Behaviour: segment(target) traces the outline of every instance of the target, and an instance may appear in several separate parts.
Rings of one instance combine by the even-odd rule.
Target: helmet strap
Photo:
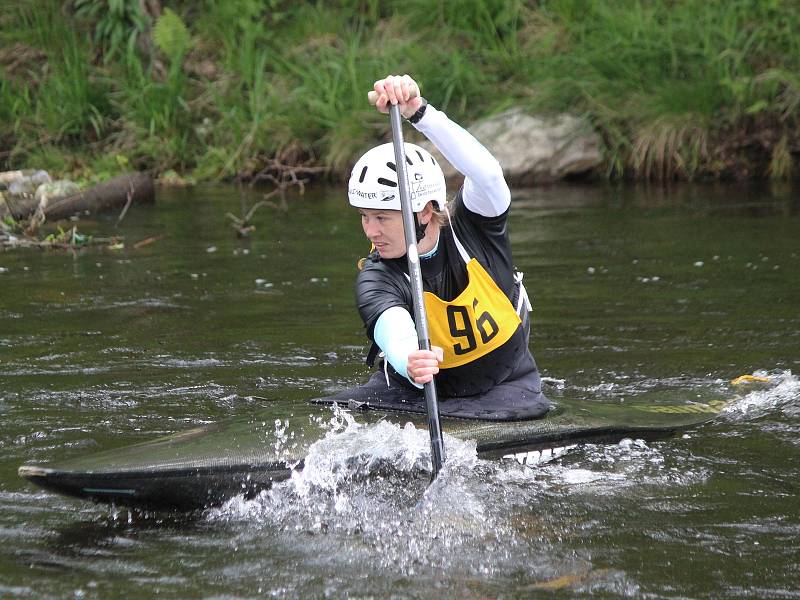
[[[418,244],[425,236],[427,224],[423,225],[420,224],[417,213],[413,213],[415,226],[416,238]]]

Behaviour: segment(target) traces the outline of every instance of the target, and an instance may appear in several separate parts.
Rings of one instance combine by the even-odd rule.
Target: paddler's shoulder
[[[356,285],[357,289],[361,290],[385,288],[388,286],[397,287],[402,287],[405,282],[405,276],[403,268],[400,263],[406,260],[393,259],[383,260],[376,251],[359,261],[359,271],[356,278]]]

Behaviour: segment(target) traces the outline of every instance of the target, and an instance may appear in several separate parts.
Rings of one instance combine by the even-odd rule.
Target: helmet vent
[[[389,162],[386,163],[386,166],[390,168],[391,170],[396,172],[396,166],[394,162],[389,161]]]
[[[382,177],[381,177],[377,179],[377,183],[384,185],[392,187],[397,187],[397,183],[394,181],[392,181]]]
[[[416,150],[416,152],[419,157],[421,162],[424,162],[424,157],[420,151],[418,150]]]
[[[359,183],[363,183],[368,169],[368,165],[365,165],[362,170],[360,174],[359,181]]]

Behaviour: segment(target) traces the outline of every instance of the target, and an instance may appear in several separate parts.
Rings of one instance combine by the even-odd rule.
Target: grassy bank
[[[794,0],[441,0],[298,2],[284,0],[152,1],[143,3],[153,14],[142,11],[140,0],[37,0],[4,10],[0,19],[0,168],[39,167],[81,178],[103,177],[133,167],[175,171],[203,180],[280,176],[290,166],[341,175],[358,153],[386,134],[386,121],[365,107],[365,92],[376,78],[388,72],[413,72],[430,101],[464,123],[516,104],[536,112],[570,112],[586,116],[601,134],[606,147],[605,177],[642,179],[753,178],[797,178],[800,134],[800,7]]]

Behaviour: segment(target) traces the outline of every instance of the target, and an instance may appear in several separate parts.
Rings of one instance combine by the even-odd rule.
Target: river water
[[[169,597],[192,598],[519,598],[541,597],[724,598],[800,598],[800,203],[796,191],[692,185],[668,191],[632,188],[566,187],[515,191],[511,227],[516,263],[523,272],[534,304],[532,346],[555,403],[565,392],[603,403],[619,403],[656,389],[690,398],[713,394],[733,401],[716,421],[665,440],[578,447],[535,468],[477,459],[472,446],[448,438],[449,464],[428,490],[427,432],[385,424],[359,428],[342,421],[331,445],[312,448],[318,458],[300,475],[253,500],[235,499],[224,506],[193,515],[134,514],[41,492],[15,475],[20,463],[61,459],[144,440],[234,416],[245,416],[268,404],[291,410],[306,400],[363,381],[365,341],[352,296],[356,262],[366,249],[357,218],[338,188],[318,188],[289,199],[289,211],[260,208],[252,237],[238,240],[224,215],[257,202],[259,193],[220,186],[161,190],[155,207],[135,207],[117,227],[115,214],[77,224],[84,233],[125,236],[125,249],[90,248],[75,252],[23,250],[0,254],[0,597],[47,598]],[[353,467],[350,454],[381,451],[391,460],[375,471]],[[764,375],[771,383],[734,388],[729,381],[740,374]],[[155,235],[155,242],[135,248],[135,243]]]

